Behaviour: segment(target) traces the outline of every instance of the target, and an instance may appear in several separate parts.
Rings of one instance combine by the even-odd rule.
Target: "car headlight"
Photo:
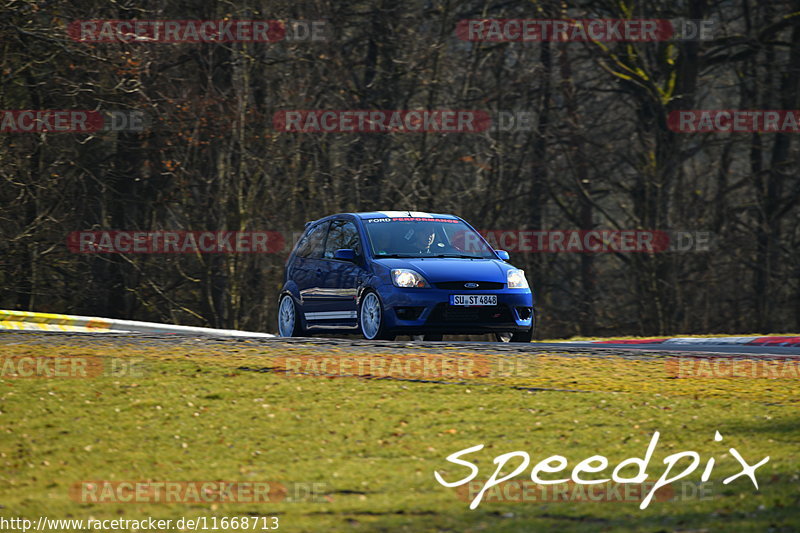
[[[422,288],[429,287],[429,285],[423,276],[413,270],[407,269],[392,269],[391,272],[393,284],[397,287],[408,288]]]
[[[512,269],[507,272],[507,278],[508,288],[529,288],[529,286],[525,276],[523,270],[519,269]]]

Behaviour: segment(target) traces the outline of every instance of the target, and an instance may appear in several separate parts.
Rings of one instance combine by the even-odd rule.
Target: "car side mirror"
[[[356,255],[354,249],[339,249],[334,252],[334,259],[352,262],[356,261]]]
[[[498,257],[499,258],[504,261],[509,261],[510,257],[508,252],[504,250],[495,250],[495,253]]]

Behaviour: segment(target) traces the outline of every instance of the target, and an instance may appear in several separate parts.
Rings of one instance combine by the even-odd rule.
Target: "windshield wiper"
[[[400,254],[393,253],[391,254],[377,254],[376,253],[375,258],[415,258],[419,257],[418,255]]]

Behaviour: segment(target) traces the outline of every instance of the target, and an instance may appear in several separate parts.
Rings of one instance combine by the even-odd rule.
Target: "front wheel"
[[[278,323],[279,335],[282,337],[298,337],[303,335],[303,331],[300,322],[299,314],[295,303],[291,295],[285,293],[280,300],[278,314]]]
[[[362,334],[367,340],[394,340],[394,335],[390,335],[386,333],[384,315],[382,305],[378,296],[375,292],[369,292],[364,295],[361,301],[359,309],[359,327]]]

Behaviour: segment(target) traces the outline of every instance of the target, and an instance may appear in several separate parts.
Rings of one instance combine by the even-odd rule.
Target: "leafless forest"
[[[714,237],[710,251],[647,253],[512,253],[512,262],[527,271],[538,301],[541,336],[780,332],[800,331],[800,133],[681,133],[666,127],[670,111],[692,109],[797,110],[800,106],[800,1],[714,0],[455,1],[387,0],[359,1],[3,0],[0,16],[1,108],[5,110],[139,110],[149,119],[144,131],[0,133],[0,307],[275,332],[276,300],[287,252],[262,254],[75,254],[67,248],[68,233],[81,230],[164,230],[299,231],[307,221],[338,212],[407,209],[460,215],[478,229],[644,229],[712,232]],[[459,20],[482,18],[594,18],[714,19],[713,39],[652,42],[469,42],[455,35]],[[67,24],[83,19],[227,19],[325,20],[326,39],[261,43],[86,43],[69,38]],[[532,113],[531,128],[475,133],[300,133],[275,131],[274,113],[294,109],[470,109]]]

